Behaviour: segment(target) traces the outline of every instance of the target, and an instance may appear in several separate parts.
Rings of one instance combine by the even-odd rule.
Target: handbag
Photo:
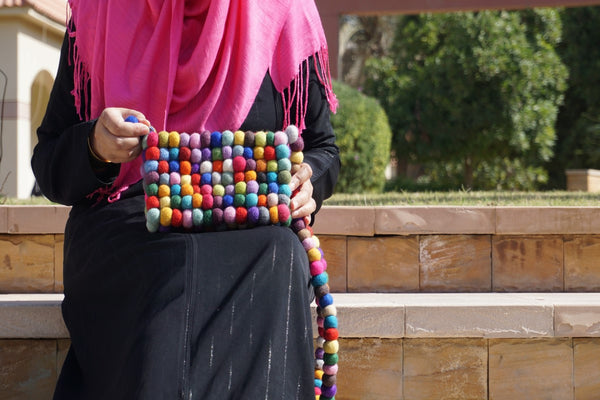
[[[142,141],[142,172],[145,197],[146,228],[151,232],[195,232],[243,229],[267,225],[277,225],[289,227],[295,232],[307,253],[310,265],[311,281],[316,296],[318,336],[316,341],[314,382],[316,399],[325,400],[334,399],[337,391],[336,380],[338,369],[338,323],[336,310],[328,283],[327,264],[319,242],[308,223],[308,219],[291,219],[290,201],[294,194],[289,187],[290,179],[303,161],[304,142],[296,126],[290,125],[283,131],[274,132],[266,131],[221,131],[196,133],[158,132],[152,128]],[[136,122],[134,118],[128,116],[127,121]]]

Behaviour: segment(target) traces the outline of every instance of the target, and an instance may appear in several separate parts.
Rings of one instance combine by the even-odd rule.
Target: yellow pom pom
[[[277,172],[278,170],[278,164],[276,160],[271,160],[267,162],[267,171],[270,172]]]
[[[225,194],[225,187],[219,184],[218,185],[214,185],[213,190],[213,195],[216,196],[224,196]]]
[[[161,197],[159,200],[159,206],[162,210],[162,208],[167,208],[171,206],[171,198],[167,196],[168,197]]]
[[[275,206],[269,208],[269,212],[271,221],[273,224],[277,224],[279,221],[278,212],[278,208]]]
[[[258,131],[255,135],[255,146],[260,147],[265,147],[267,143],[266,136],[267,138],[266,132],[262,131]]]
[[[312,236],[314,247],[318,248],[322,247],[320,245],[320,242],[317,236],[314,235]]]
[[[304,157],[302,152],[292,152],[290,156],[290,160],[292,163],[293,164],[299,164],[303,162],[304,158]]]
[[[170,186],[166,185],[160,185],[158,189],[158,194],[159,198],[162,197],[166,197],[170,196]]]
[[[161,131],[158,135],[159,143],[159,147],[167,147],[169,139],[169,133],[165,131]]]
[[[245,133],[242,131],[239,130],[234,133],[234,145],[238,145],[242,146],[244,145]]]
[[[199,208],[203,205],[202,204],[203,199],[201,194],[199,193],[194,193],[192,196],[192,204],[193,208]]]
[[[330,354],[334,354],[338,352],[339,350],[339,344],[338,340],[335,340],[331,341],[326,341],[323,347],[325,353]]]
[[[235,185],[235,194],[246,194],[246,190],[247,186],[245,181],[244,183],[243,181],[241,182],[237,182]]]
[[[255,181],[257,180],[257,176],[256,171],[251,170],[245,172],[245,180],[246,182]]]
[[[315,370],[315,374],[314,375],[315,379],[317,379],[322,380],[323,374],[324,376],[324,371],[322,370]]]
[[[321,260],[321,255],[320,251],[316,248],[311,248],[307,253],[308,257],[310,262],[318,261]]]
[[[178,147],[179,147],[180,141],[180,136],[178,132],[174,131],[173,131],[169,133],[169,137],[168,141],[169,143],[169,147],[173,148]]]
[[[182,175],[181,178],[181,185],[191,185],[191,175]]]
[[[190,196],[194,194],[193,187],[192,185],[188,184],[182,184],[181,187],[181,194],[182,198],[184,196],[190,195]]]
[[[160,214],[160,222],[162,226],[170,226],[172,217],[172,209],[168,207],[166,207],[161,209]]]
[[[260,146],[256,146],[258,147],[254,147],[253,155],[255,160],[264,159],[264,147]]]

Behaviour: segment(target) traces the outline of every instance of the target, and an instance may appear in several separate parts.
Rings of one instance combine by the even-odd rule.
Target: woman
[[[291,203],[294,218],[312,215],[332,192],[339,169],[338,153],[328,114],[336,106],[327,69],[327,49],[315,3],[307,0],[182,0],[108,1],[70,0],[72,15],[63,47],[58,73],[44,120],[38,131],[39,140],[31,164],[43,193],[53,201],[73,206],[65,231],[63,316],[71,336],[71,345],[56,388],[55,399],[314,399],[312,340],[308,262],[303,247],[289,228],[271,226],[229,232],[151,234],[146,231],[144,217],[144,195],[139,173],[141,142],[150,122],[155,128],[191,132],[207,130],[280,130],[290,123],[300,126],[305,143],[305,162],[289,184],[299,192]],[[132,114],[140,123],[124,122]]]

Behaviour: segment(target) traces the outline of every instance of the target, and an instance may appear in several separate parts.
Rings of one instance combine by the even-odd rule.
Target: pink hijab
[[[328,64],[327,44],[318,12],[313,0],[101,0],[69,0],[72,16],[69,34],[74,37],[75,81],[74,98],[82,119],[96,119],[105,107],[126,107],[142,111],[158,131],[164,129],[192,132],[211,130],[238,129],[245,119],[258,92],[265,74],[269,71],[276,88],[282,95],[285,113],[284,127],[294,117],[302,130],[307,106],[308,60],[313,55],[321,72],[320,79],[325,87],[331,110],[335,111],[338,103],[332,90]],[[110,194],[109,201],[116,201],[123,190],[140,179],[141,157],[122,166],[120,173],[112,187],[99,193]],[[89,95],[92,102],[84,109],[82,99]],[[288,90],[294,81],[295,91]],[[89,82],[92,94],[86,93]]]

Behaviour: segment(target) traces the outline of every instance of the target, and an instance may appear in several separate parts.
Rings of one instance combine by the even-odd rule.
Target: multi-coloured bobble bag
[[[188,232],[216,231],[248,228],[265,225],[291,226],[307,252],[317,305],[317,315],[318,335],[315,354],[315,390],[316,400],[335,399],[339,349],[336,311],[328,284],[327,265],[317,237],[313,233],[307,219],[291,219],[290,200],[294,195],[289,187],[292,175],[303,161],[303,141],[296,126],[288,126],[285,131],[271,132],[252,132],[232,131],[195,133],[157,132],[153,128],[143,140],[143,160],[142,171],[146,202],[146,225],[150,232],[184,231]],[[130,116],[129,121],[136,122]]]

